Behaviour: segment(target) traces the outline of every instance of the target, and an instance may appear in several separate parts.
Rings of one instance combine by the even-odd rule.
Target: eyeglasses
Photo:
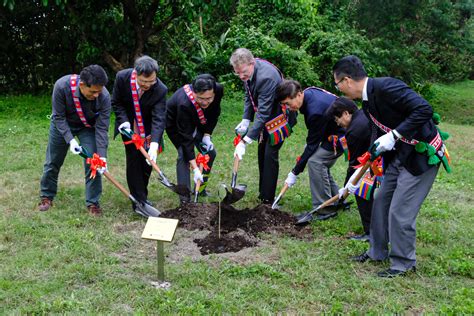
[[[340,83],[348,77],[345,77],[341,78],[338,82],[334,82],[334,87],[335,85],[336,90],[340,91],[339,86]]]
[[[154,85],[157,81],[156,77],[154,80],[142,80],[137,78],[137,81],[139,85]]]
[[[240,67],[239,71],[234,71],[234,75],[239,76],[249,76],[250,74],[252,65],[246,65],[245,67],[243,66]]]
[[[206,98],[204,98],[198,97],[196,94],[195,98],[197,101],[202,102],[210,103],[214,100],[214,96]]]

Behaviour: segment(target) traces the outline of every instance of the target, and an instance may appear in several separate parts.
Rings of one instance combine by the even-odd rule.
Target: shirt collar
[[[362,101],[368,101],[367,89],[368,77],[366,77],[362,93]]]

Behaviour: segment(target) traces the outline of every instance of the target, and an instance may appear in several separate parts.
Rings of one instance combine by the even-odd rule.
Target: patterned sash
[[[139,132],[141,138],[145,138],[145,130],[139,102],[139,96],[138,94],[136,80],[137,74],[135,70],[133,70],[131,76],[130,83],[131,87],[132,97],[134,105],[136,125],[137,125]]]
[[[91,128],[91,124],[88,124],[81,106],[79,98],[76,96],[77,84],[77,76],[78,75],[74,74],[70,76],[70,86],[74,103],[75,105],[76,111],[80,119],[86,128]]]
[[[369,112],[368,112],[371,119],[375,125],[385,132],[388,133],[392,131],[392,129],[386,126],[381,123]],[[442,142],[439,132],[437,132],[436,136],[431,140],[429,144],[433,146],[437,151],[441,148]],[[402,137],[401,136],[400,140],[406,143],[411,145],[415,145],[419,143],[421,141],[415,140],[417,139],[407,140],[406,138]]]
[[[190,84],[187,84],[183,86],[183,88],[188,98],[194,106],[196,110],[201,124],[204,125],[208,122],[207,121],[204,115],[204,113],[200,106],[199,105],[195,100],[194,96],[189,85]]]

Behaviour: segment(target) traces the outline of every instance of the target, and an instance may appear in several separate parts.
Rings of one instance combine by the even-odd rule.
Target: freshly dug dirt
[[[169,210],[162,213],[162,217],[169,218],[174,218],[179,220],[178,226],[188,230],[207,230],[211,232],[205,237],[200,239],[194,239],[194,242],[200,247],[200,251],[203,255],[214,253],[236,252],[244,248],[258,246],[260,232],[261,233],[284,235],[302,239],[311,239],[311,228],[308,226],[295,226],[295,216],[278,210],[273,210],[270,206],[264,205],[260,205],[252,209],[248,209],[238,210],[230,205],[221,204],[220,233],[219,239],[219,208],[218,203],[209,204],[199,203],[187,203],[178,208]]]

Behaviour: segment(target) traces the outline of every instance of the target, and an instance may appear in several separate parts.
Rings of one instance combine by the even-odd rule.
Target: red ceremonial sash
[[[75,105],[76,111],[80,119],[84,125],[86,127],[91,128],[91,126],[87,122],[83,111],[78,97],[76,96],[77,84],[77,76],[78,75],[74,74],[70,76],[70,86],[72,94],[72,97]]]
[[[136,122],[139,132],[141,138],[145,138],[145,130],[139,102],[139,96],[138,94],[136,80],[137,74],[135,70],[133,70],[131,76],[130,83],[131,87],[132,97],[134,105],[135,113],[135,117]]]
[[[196,110],[201,124],[204,125],[208,122],[207,121],[204,115],[204,113],[200,106],[199,105],[195,100],[194,96],[189,85],[190,84],[187,84],[183,86],[183,88],[188,98],[194,106]]]
[[[378,127],[383,131],[387,133],[391,132],[393,130],[392,129],[384,125],[380,122],[369,112],[369,115],[374,124]],[[428,143],[438,150],[441,148],[442,142],[439,132],[437,132],[436,136]],[[411,145],[415,145],[419,143],[419,141],[415,139],[409,140],[401,136],[400,140],[406,143]]]

